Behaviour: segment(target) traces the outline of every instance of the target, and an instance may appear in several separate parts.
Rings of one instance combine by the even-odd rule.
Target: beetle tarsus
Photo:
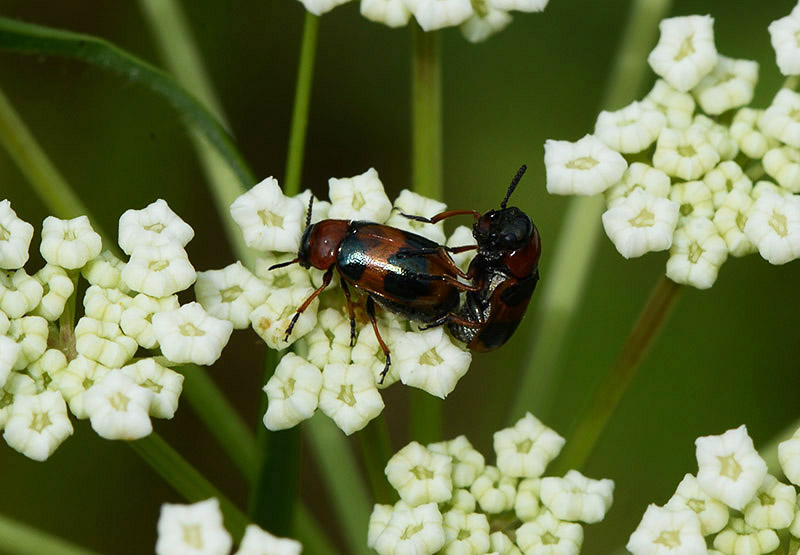
[[[390,355],[387,351],[386,356],[386,362],[384,368],[381,373],[380,375],[380,379],[378,383],[382,385],[388,372],[391,365],[391,360]]]

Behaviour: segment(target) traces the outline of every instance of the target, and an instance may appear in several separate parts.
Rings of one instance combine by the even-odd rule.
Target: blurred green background
[[[615,504],[603,523],[587,527],[583,554],[606,554],[625,544],[648,503],[665,503],[684,473],[696,471],[693,439],[746,423],[758,446],[800,417],[798,357],[799,262],[776,268],[753,256],[728,260],[711,291],[686,290],[585,468],[586,475],[616,480]],[[530,168],[512,200],[533,217],[544,240],[540,287],[559,287],[548,281],[548,266],[568,200],[545,194],[542,144],[549,138],[575,140],[592,131],[608,72],[631,3],[621,0],[553,0],[543,14],[517,14],[511,26],[482,45],[468,44],[454,28],[443,31],[445,199],[453,208],[495,208],[520,163]],[[143,86],[78,61],[0,53],[0,84],[59,168],[103,226],[114,234],[118,217],[126,208],[140,208],[162,196],[194,228],[197,236],[187,248],[196,269],[219,268],[233,261],[181,116]],[[375,166],[392,197],[410,183],[410,30],[392,30],[362,19],[354,2],[325,15],[321,21],[303,184],[325,197],[328,178],[354,175]],[[4,445],[0,448],[0,512],[106,553],[152,552],[160,504],[181,499],[122,443],[100,440],[85,422],[79,422],[73,436],[44,464],[30,461]],[[282,179],[304,8],[294,0],[226,1],[191,0],[182,3],[231,123],[236,141],[257,176]],[[604,237],[597,250],[585,299],[566,343],[552,413],[537,415],[566,435],[617,353],[653,284],[664,273],[665,252],[626,262]],[[492,432],[504,426],[519,371],[529,354],[535,297],[527,318],[512,340],[500,351],[476,356],[471,370],[444,404],[447,438],[464,433],[492,461]],[[98,35],[155,64],[162,65],[136,2],[0,0],[1,16]],[[765,106],[781,83],[766,29],[769,22],[788,13],[794,2],[716,1],[674,1],[672,15],[713,14],[718,50],[729,56],[759,60],[762,71],[754,105]],[[210,373],[253,427],[260,425],[263,344],[250,330],[238,333]],[[172,421],[155,421],[156,429],[234,500],[245,504],[246,486],[186,405]],[[0,198],[10,198],[18,214],[38,227],[47,213],[5,151],[0,150]],[[395,450],[407,443],[408,394],[399,384],[385,392],[386,410]],[[301,487],[320,522],[337,534],[325,495],[310,495],[320,487],[314,462],[306,448]],[[27,268],[38,268],[38,252]]]

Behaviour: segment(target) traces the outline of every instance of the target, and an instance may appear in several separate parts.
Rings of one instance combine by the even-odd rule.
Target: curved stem
[[[639,316],[615,361],[601,383],[595,395],[581,417],[556,464],[557,475],[569,469],[580,469],[591,452],[635,375],[642,361],[662,329],[674,306],[679,294],[685,288],[665,276],[661,276]]]
[[[529,354],[524,360],[530,361],[520,369],[520,383],[507,420],[512,424],[527,411],[535,412],[540,418],[547,420],[557,386],[558,367],[563,353],[567,332],[582,301],[601,227],[600,219],[605,207],[603,196],[599,195],[594,197],[577,197],[570,201],[549,268],[543,269],[542,290],[536,303],[537,309]],[[647,53],[655,42],[658,22],[668,13],[671,0],[634,0],[630,16],[613,65],[602,102],[603,109],[617,109],[635,98],[645,81]]]

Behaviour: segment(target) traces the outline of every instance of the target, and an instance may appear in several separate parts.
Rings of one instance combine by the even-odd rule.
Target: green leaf
[[[61,30],[0,17],[0,49],[25,54],[61,56],[81,60],[122,75],[131,82],[143,84],[164,98],[183,115],[188,118],[216,149],[229,165],[243,185],[248,188],[254,183],[255,179],[229,136],[212,115],[200,102],[178,85],[166,73],[103,39],[90,35]]]

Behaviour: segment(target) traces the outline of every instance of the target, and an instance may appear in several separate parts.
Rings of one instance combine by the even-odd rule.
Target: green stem
[[[569,469],[580,469],[584,464],[631,382],[653,342],[658,336],[671,312],[680,292],[685,288],[666,277],[661,276],[626,340],[618,356],[601,383],[594,397],[582,415],[557,463],[556,475]]]
[[[140,0],[139,4],[156,42],[162,58],[178,83],[193,94],[204,107],[219,121],[229,129],[220,101],[205,69],[202,57],[180,6],[175,0]],[[240,260],[250,268],[254,267],[255,255],[246,246],[239,228],[230,215],[229,207],[234,200],[245,192],[245,188],[232,168],[196,125],[190,127],[190,137],[208,180],[218,214],[223,224],[228,240]]]
[[[306,436],[319,464],[323,480],[330,494],[333,507],[331,512],[338,520],[342,534],[348,547],[347,552],[356,555],[366,554],[370,552],[366,545],[367,527],[371,510],[369,494],[357,471],[358,465],[347,444],[342,439],[342,433],[326,415],[317,413],[305,426]]]
[[[300,54],[289,141],[283,190],[287,196],[293,196],[300,192],[300,184],[302,175],[304,152],[314,67],[319,23],[319,17],[306,11],[304,22],[303,34]]]
[[[225,523],[225,527],[237,541],[243,536],[245,527],[249,522],[246,516],[214,486],[210,483],[190,464],[157,434],[153,433],[146,437],[129,443],[132,449],[184,498],[191,503],[215,497],[219,500]]]
[[[387,425],[384,416],[380,415],[358,434],[362,455],[375,503],[394,503],[397,499],[397,494],[387,481],[384,470],[393,453]]]
[[[758,448],[759,453],[767,463],[769,473],[776,476],[782,474],[782,470],[779,462],[778,453],[778,447],[780,443],[791,438],[800,427],[800,420],[797,420],[785,428],[771,439],[770,441]]]
[[[2,515],[0,515],[0,552],[9,555],[39,555],[43,554],[54,555],[95,555],[97,553],[87,548],[74,545],[65,540],[41,530]]]
[[[417,388],[409,388],[410,408],[410,438],[424,445],[442,440],[443,436],[443,400]]]
[[[304,504],[300,503],[295,507],[294,527],[296,531],[296,538],[303,544],[303,552],[307,555],[337,555],[338,551],[324,532],[315,517]]]
[[[509,423],[514,422],[527,411],[535,412],[539,417],[547,420],[555,397],[560,359],[565,351],[564,344],[568,330],[582,301],[600,232],[600,221],[605,205],[602,195],[591,197],[579,197],[571,199],[548,267],[543,270],[542,289],[536,302],[537,310],[528,356],[522,359],[530,362],[520,369],[520,383],[509,416]],[[617,109],[631,101],[639,94],[647,74],[647,55],[656,40],[658,22],[669,12],[671,0],[634,0],[630,16],[618,48],[602,102],[603,109]]]

